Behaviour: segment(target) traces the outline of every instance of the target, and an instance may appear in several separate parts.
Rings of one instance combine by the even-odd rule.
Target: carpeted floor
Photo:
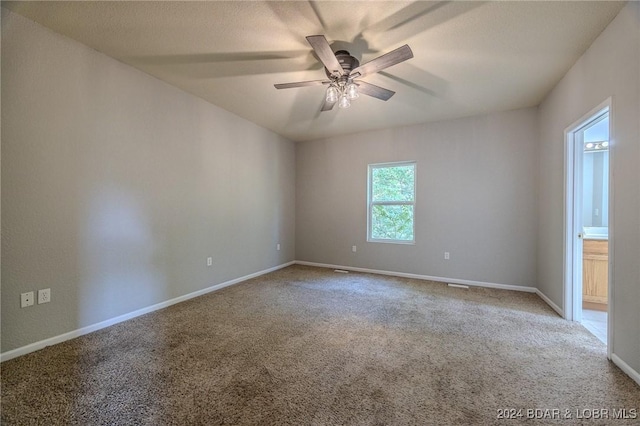
[[[606,359],[606,347],[580,325],[562,320],[534,294],[477,288],[468,290],[449,288],[440,283],[355,273],[339,274],[327,269],[293,266],[1,364],[1,424],[162,425],[166,424],[311,425],[421,425],[518,423],[528,417],[527,409],[559,409],[538,423],[558,424],[569,412],[572,424],[637,424],[638,420],[612,421],[613,410],[603,419],[589,419],[597,409],[625,409],[628,417],[640,412],[640,387]],[[517,419],[505,420],[497,418],[507,410],[506,415]]]

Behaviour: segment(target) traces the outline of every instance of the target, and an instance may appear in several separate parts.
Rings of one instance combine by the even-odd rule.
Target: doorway
[[[609,235],[609,202],[611,185],[610,178],[610,100],[609,99],[566,130],[565,160],[566,199],[565,218],[566,222],[565,261],[565,318],[581,323],[606,345],[610,340],[608,326],[611,309],[611,292],[609,266],[611,262]]]

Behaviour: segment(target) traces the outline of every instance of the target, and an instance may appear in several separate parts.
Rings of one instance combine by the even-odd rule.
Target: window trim
[[[415,223],[416,203],[417,193],[416,195],[417,175],[417,161],[404,161],[380,163],[368,164],[367,185],[367,242],[394,244],[411,245],[415,245],[416,238],[415,233]],[[374,169],[390,167],[406,166],[407,165],[413,166],[414,181],[413,194],[413,201],[380,201],[376,202],[372,201],[372,191],[373,187],[372,174]],[[377,239],[372,237],[372,210],[374,205],[409,205],[413,206],[413,211],[414,215],[412,223],[413,239],[409,240],[383,239]]]

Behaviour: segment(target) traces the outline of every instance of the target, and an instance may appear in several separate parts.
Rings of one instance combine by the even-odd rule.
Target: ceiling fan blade
[[[358,85],[358,93],[364,94],[386,101],[393,96],[396,92],[362,81],[358,81],[354,82]]]
[[[308,50],[293,50],[291,51],[270,51],[236,52],[204,53],[146,56],[132,56],[127,58],[137,62],[154,65],[165,65],[209,63],[236,62],[258,61],[262,63],[271,60],[296,59],[303,58],[309,54]]]
[[[423,70],[418,70],[425,76],[421,78],[432,78],[430,83],[433,87],[439,89],[437,90],[422,86],[413,82],[402,78],[396,75],[383,71],[379,72],[379,75],[383,76],[431,96],[440,97],[442,96],[442,91],[445,90],[444,86],[447,83],[443,83],[441,79]]]
[[[360,33],[367,39],[384,34],[383,38],[385,45],[390,46],[441,25],[486,4],[484,1],[454,1],[444,0],[442,1],[421,1],[413,2],[378,22],[370,25]]]
[[[325,29],[326,31],[327,26],[325,21],[320,13],[319,8],[317,2],[313,0],[309,0],[308,3],[313,11],[324,31]]]
[[[302,87],[313,86],[323,85],[330,84],[330,81],[326,80],[312,80],[314,81],[309,81],[297,82],[289,83],[275,84],[274,85],[276,89],[282,89]]]
[[[319,59],[331,74],[337,74],[341,77],[344,73],[342,67],[339,62],[326,39],[323,35],[315,35],[305,37],[314,50]]]
[[[321,111],[321,112],[328,111],[332,110],[336,103],[337,102],[331,103],[330,103],[325,100],[322,106]]]
[[[407,60],[413,58],[413,54],[408,45],[404,45],[373,60],[352,70],[350,74],[353,78],[362,77],[374,73]]]

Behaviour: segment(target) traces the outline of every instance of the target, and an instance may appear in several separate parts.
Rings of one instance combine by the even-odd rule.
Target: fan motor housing
[[[345,75],[349,75],[351,71],[359,66],[359,61],[355,57],[351,56],[349,52],[345,50],[339,50],[334,53],[337,59],[343,69]],[[326,75],[330,78],[332,77],[331,73],[325,68]]]

